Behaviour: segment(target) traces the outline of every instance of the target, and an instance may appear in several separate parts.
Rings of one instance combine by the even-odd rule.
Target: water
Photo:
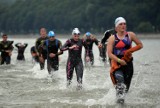
[[[151,107],[156,108],[160,108],[160,83],[159,85],[160,77],[160,71],[159,73],[160,68],[159,63],[160,65],[160,52],[159,48],[160,44],[160,39],[154,39],[151,40],[147,39],[143,39],[142,41],[144,45],[143,49],[133,54],[134,58],[134,63],[135,71],[132,82],[130,90],[126,97],[125,104],[123,105],[116,104],[115,95],[115,91],[109,76],[109,64],[105,67],[99,60],[99,54],[98,49],[94,44],[94,50],[95,62],[94,66],[89,70],[85,69],[84,71],[83,88],[80,92],[76,90],[77,83],[76,82],[76,76],[74,72],[72,87],[68,88],[66,86],[66,72],[65,70],[68,53],[64,51],[64,54],[60,56],[60,68],[58,72],[54,73],[54,80],[50,83],[47,78],[48,75],[46,67],[43,71],[39,69],[39,64],[33,64],[30,53],[30,49],[33,44],[34,46],[35,38],[29,39],[22,39],[14,38],[15,42],[22,42],[22,41],[30,43],[25,52],[26,62],[20,62],[16,61],[17,52],[15,48],[12,55],[12,60],[11,65],[6,65],[0,66],[0,107],[3,108],[64,108],[112,108],[114,107],[119,108],[123,107],[128,108],[134,108],[132,107],[141,108],[149,108]],[[61,38],[62,44],[67,39]],[[83,52],[84,55],[84,49]]]

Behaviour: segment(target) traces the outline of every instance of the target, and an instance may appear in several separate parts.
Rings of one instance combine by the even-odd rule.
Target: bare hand
[[[102,44],[101,43],[97,45],[99,46],[97,47],[102,48]]]
[[[52,53],[50,53],[49,56],[50,57],[52,58],[56,56],[56,54]]]
[[[39,57],[39,61],[42,63],[44,63],[44,61],[43,57]]]
[[[72,45],[74,46],[69,47],[69,49],[73,49],[79,46],[75,45]]]
[[[90,57],[88,55],[86,58],[87,63],[88,62],[90,61]]]
[[[128,65],[127,64],[124,60],[120,59],[119,63],[124,66],[124,65]]]

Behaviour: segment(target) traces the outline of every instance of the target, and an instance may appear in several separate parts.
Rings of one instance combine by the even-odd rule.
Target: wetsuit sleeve
[[[38,52],[39,43],[39,39],[37,39],[35,43],[35,51]]]
[[[62,45],[61,41],[58,41],[58,45],[59,49],[63,48],[62,47]],[[62,52],[60,49],[59,53],[58,51],[56,55],[60,55],[63,54],[63,50]]]
[[[86,43],[85,39],[82,39],[82,43],[85,49],[86,55],[87,56],[89,56],[89,52],[90,48],[89,47]]]
[[[25,46],[25,48],[29,45],[26,43]]]
[[[36,47],[31,47],[30,52],[32,53],[36,53],[35,48]]]
[[[20,44],[18,43],[14,45],[16,46],[15,47],[19,48],[18,44]]]
[[[9,48],[8,49],[12,51],[14,48],[12,44],[15,42],[13,41],[9,41]]]
[[[94,41],[97,46],[99,42],[95,37]]]
[[[0,53],[2,50],[2,44],[0,40]]]
[[[110,30],[105,31],[104,35],[101,40],[101,43],[104,44],[105,44],[105,43],[109,37],[110,37],[113,32],[114,34],[114,29],[110,29]]]
[[[69,49],[71,41],[72,40],[67,40],[64,45],[60,48],[61,51],[65,51]]]

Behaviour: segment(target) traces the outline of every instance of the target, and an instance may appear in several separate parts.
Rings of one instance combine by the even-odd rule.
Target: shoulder
[[[108,39],[108,41],[110,41],[113,40],[111,41],[115,40],[115,35],[111,35]]]
[[[136,37],[136,34],[133,32],[129,31],[130,32],[127,32],[131,40],[134,40],[132,39]]]
[[[70,42],[74,40],[71,38],[72,39],[67,39],[66,42],[68,43],[72,43]]]
[[[58,39],[55,40],[59,42],[57,43],[63,43]]]
[[[48,35],[47,37],[46,35],[45,39],[49,39]]]
[[[32,46],[31,49],[34,49],[36,47]]]
[[[39,38],[36,39],[36,42],[41,40],[40,36]]]
[[[128,33],[127,31],[128,35],[133,36],[137,35],[133,32],[129,31]]]

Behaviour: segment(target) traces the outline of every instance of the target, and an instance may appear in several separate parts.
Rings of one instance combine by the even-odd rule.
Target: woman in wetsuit
[[[68,55],[69,53],[68,57],[66,69],[67,81],[67,83],[68,87],[71,83],[72,77],[73,77],[73,73],[74,69],[75,69],[77,77],[78,87],[78,88],[82,88],[83,71],[83,64],[81,56],[83,44],[84,44],[82,39],[79,38],[80,34],[80,32],[78,28],[74,28],[72,32],[72,38],[67,40],[63,46],[62,46],[61,50],[63,51],[68,50]]]
[[[115,86],[115,88],[120,88],[122,87],[123,91],[125,88],[125,92],[129,92],[128,91],[130,87],[131,81],[133,74],[133,60],[132,53],[136,51],[141,49],[143,46],[141,41],[136,37],[135,33],[131,32],[127,32],[126,29],[126,20],[122,17],[118,17],[115,21],[115,27],[116,33],[113,35],[109,37],[107,46],[108,54],[108,55],[111,60],[111,65],[110,74],[112,81]],[[132,42],[133,42],[137,45],[133,47],[132,44]]]

